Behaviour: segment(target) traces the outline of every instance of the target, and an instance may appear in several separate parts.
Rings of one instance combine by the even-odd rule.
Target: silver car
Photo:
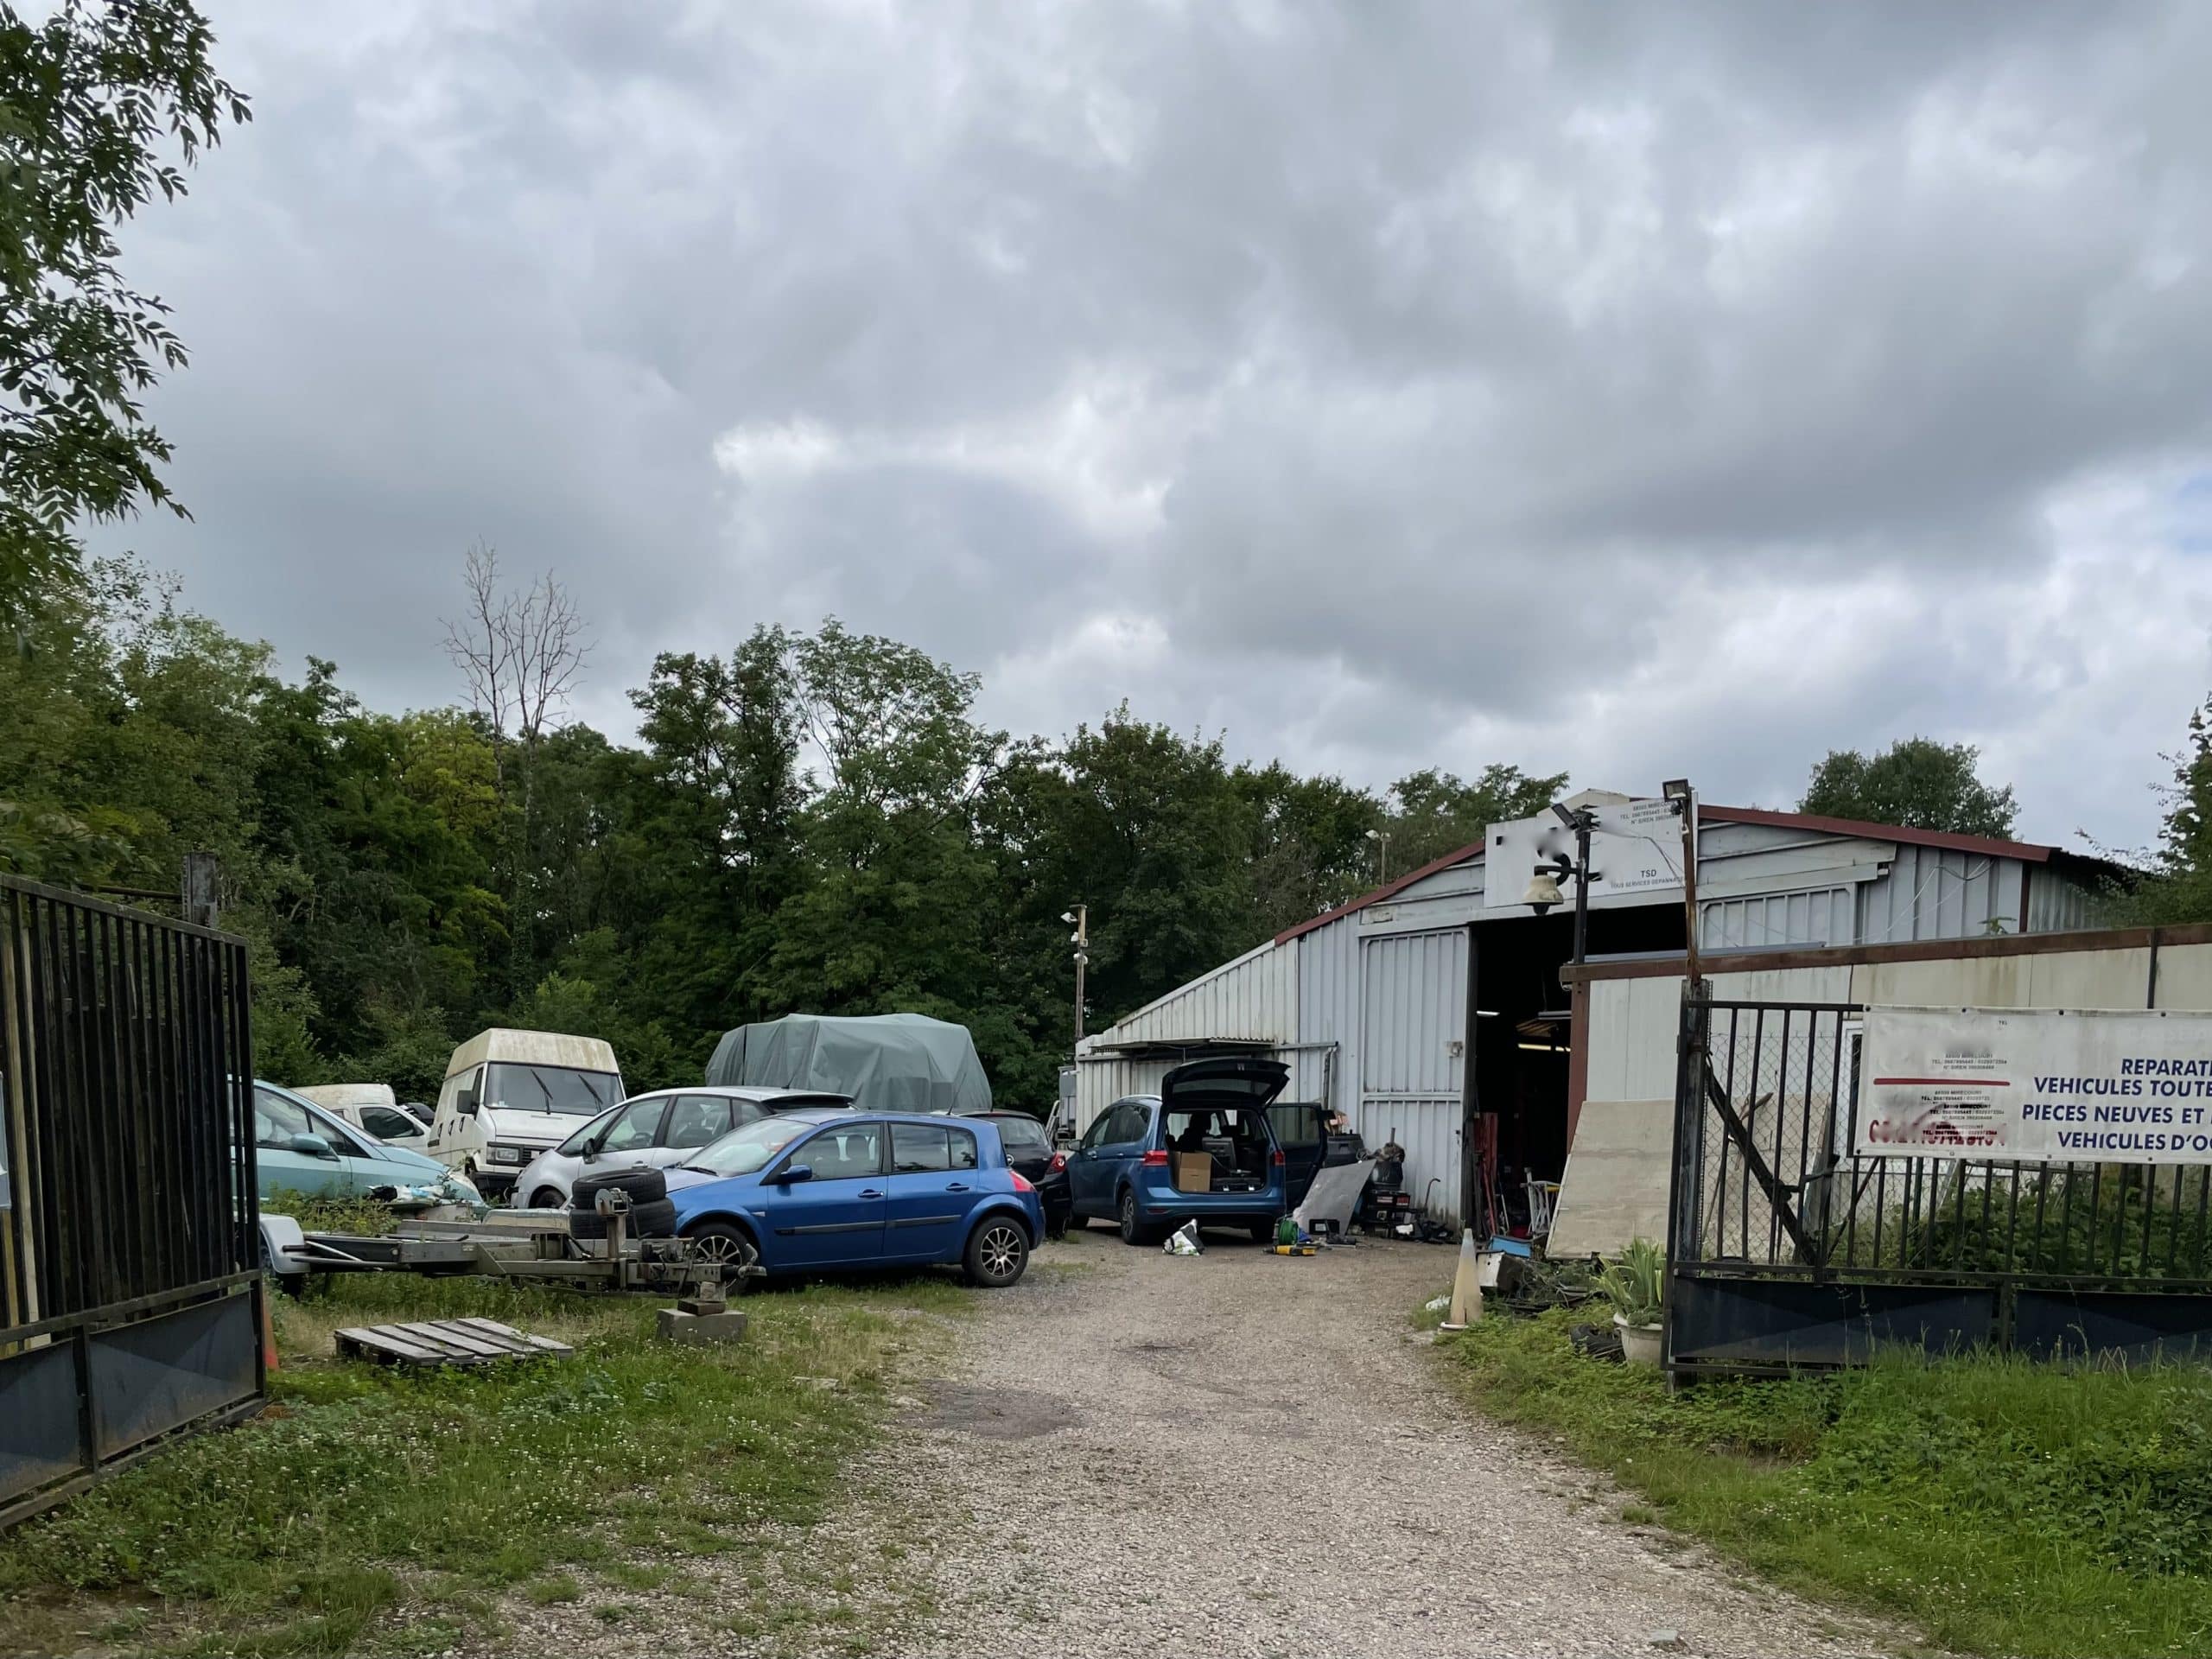
[[[567,1208],[575,1182],[583,1175],[640,1166],[672,1166],[727,1134],[761,1118],[798,1107],[839,1107],[851,1104],[847,1096],[829,1093],[759,1086],[691,1087],[656,1091],[631,1098],[594,1117],[559,1144],[543,1152],[524,1167],[512,1187],[515,1208]]]

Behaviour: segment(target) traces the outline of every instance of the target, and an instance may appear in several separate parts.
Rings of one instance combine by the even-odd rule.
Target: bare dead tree
[[[466,605],[461,618],[445,620],[447,654],[462,673],[474,708],[490,726],[495,760],[495,786],[504,799],[506,783],[506,747],[518,739],[526,752],[534,750],[550,723],[565,709],[590,651],[582,616],[572,597],[550,569],[520,593],[502,589],[497,550],[480,538],[468,548],[462,569]]]
[[[504,812],[508,801],[511,769],[520,789],[520,810],[508,861],[507,881],[515,967],[524,978],[531,966],[531,908],[522,893],[534,838],[536,753],[543,736],[564,711],[591,649],[581,614],[571,595],[550,570],[520,592],[502,588],[497,550],[480,538],[468,548],[462,569],[466,604],[461,618],[445,620],[447,653],[462,674],[473,707],[489,726],[493,754],[495,795]],[[518,744],[520,752],[511,766],[510,747]]]

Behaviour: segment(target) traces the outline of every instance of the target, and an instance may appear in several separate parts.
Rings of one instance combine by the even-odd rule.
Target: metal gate
[[[1854,1154],[1860,1008],[1858,1005],[1685,1001],[1681,1026],[1669,1212],[1667,1360],[1675,1370],[1751,1370],[1862,1363],[1878,1346],[1904,1344],[1936,1351],[1991,1344],[2035,1355],[2212,1356],[2212,1166],[2008,1163]]]
[[[0,874],[0,1527],[67,1496],[182,1430],[226,1421],[259,1408],[264,1385],[245,948],[238,938]]]

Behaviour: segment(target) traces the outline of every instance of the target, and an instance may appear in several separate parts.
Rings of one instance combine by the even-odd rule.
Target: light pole
[[[1560,883],[1572,879],[1576,886],[1573,961],[1576,968],[1583,965],[1586,951],[1588,891],[1591,882],[1602,877],[1600,873],[1589,868],[1591,836],[1596,826],[1595,812],[1589,808],[1571,809],[1554,802],[1550,809],[1575,836],[1576,856],[1572,861],[1563,854],[1555,854],[1548,862],[1535,866],[1522,899],[1540,915],[1563,901]]]
[[[1078,1047],[1084,1036],[1084,1015],[1085,974],[1088,962],[1087,905],[1077,905],[1071,912],[1063,912],[1061,919],[1074,927],[1070,942],[1074,945],[1075,988],[1074,1024],[1075,1042]]]
[[[1366,839],[1377,844],[1378,850],[1378,886],[1388,885],[1388,849],[1391,836],[1390,832],[1371,828],[1363,832]]]
[[[1662,784],[1662,794],[1682,820],[1682,871],[1684,892],[1686,939],[1686,982],[1694,995],[1700,976],[1699,944],[1700,920],[1697,895],[1698,825],[1696,791],[1688,779],[1675,779]]]

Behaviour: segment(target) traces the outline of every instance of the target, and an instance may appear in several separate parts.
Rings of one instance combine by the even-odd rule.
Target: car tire
[[[573,1184],[570,1202],[571,1209],[588,1211],[594,1209],[596,1193],[607,1189],[625,1192],[632,1206],[664,1199],[668,1197],[665,1174],[662,1170],[642,1165],[597,1174],[580,1176]]]
[[[760,1260],[756,1242],[741,1228],[726,1222],[706,1222],[692,1228],[682,1236],[694,1245],[695,1253],[727,1268],[751,1266]],[[754,1281],[751,1274],[725,1278],[724,1283],[727,1294],[741,1294]]]
[[[1141,1220],[1136,1199],[1133,1189],[1125,1189],[1121,1200],[1119,1228],[1121,1237],[1126,1245],[1137,1246],[1147,1243],[1147,1230]]]
[[[568,1208],[568,1200],[556,1189],[543,1186],[531,1195],[530,1205],[524,1207],[534,1210],[561,1210]]]
[[[973,1230],[963,1254],[963,1267],[968,1283],[982,1288],[1000,1289],[1010,1287],[1022,1277],[1028,1262],[1030,1243],[1025,1228],[1009,1214],[989,1215]]]
[[[663,1198],[632,1204],[626,1214],[626,1232],[632,1238],[665,1237],[675,1236],[676,1211],[673,1199]],[[569,1212],[570,1236],[583,1240],[604,1239],[608,1232],[608,1219],[592,1210],[575,1209]]]

